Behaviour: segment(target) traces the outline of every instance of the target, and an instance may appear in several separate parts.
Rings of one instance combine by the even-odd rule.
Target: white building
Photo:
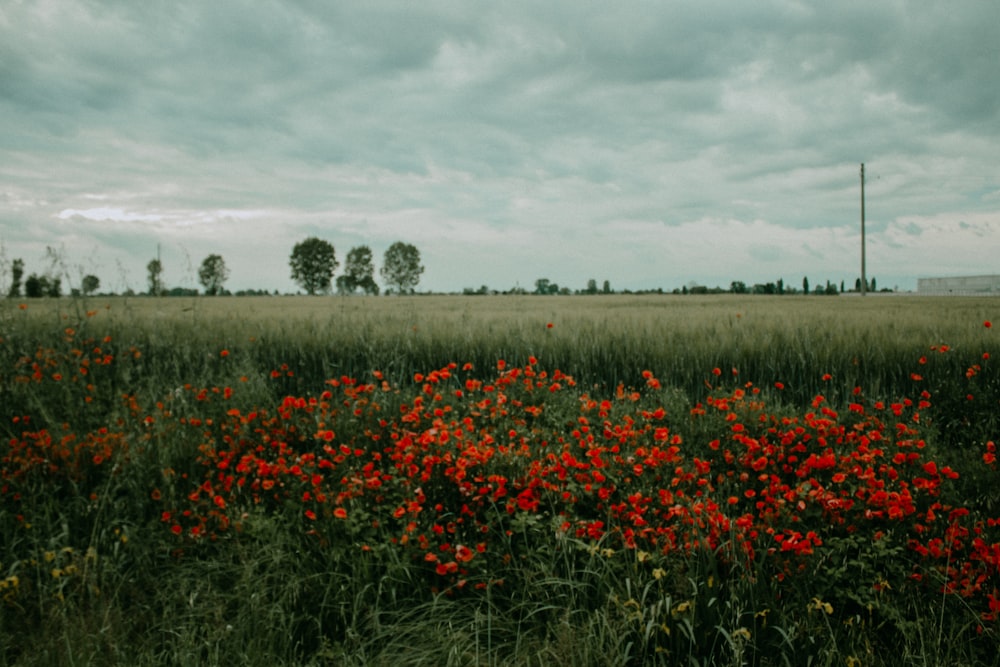
[[[917,290],[919,294],[934,295],[953,295],[1000,296],[1000,275],[983,275],[979,276],[949,277],[918,278],[918,286]]]

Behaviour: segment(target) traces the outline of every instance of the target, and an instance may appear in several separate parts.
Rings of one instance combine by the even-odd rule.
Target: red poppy
[[[473,551],[464,545],[457,545],[455,553],[455,557],[458,562],[463,563],[471,561],[475,554]]]

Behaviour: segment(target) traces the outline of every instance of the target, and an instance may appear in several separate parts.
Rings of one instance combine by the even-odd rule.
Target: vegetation
[[[332,276],[338,264],[335,257],[335,250],[333,245],[326,241],[315,237],[311,237],[294,245],[290,259],[291,273],[292,279],[297,283],[310,295],[329,292],[331,288]]]
[[[199,269],[199,281],[205,289],[206,294],[212,296],[223,294],[224,284],[230,274],[223,258],[217,254],[210,254],[203,261]]]
[[[401,242],[395,242],[386,250],[381,271],[381,275],[388,285],[396,288],[397,293],[411,293],[418,283],[424,268],[420,263],[420,254],[417,248],[413,245]]]
[[[351,249],[346,260],[344,274],[337,279],[338,294],[353,294],[360,288],[364,294],[378,295],[380,290],[374,279],[374,267],[372,250],[367,246],[363,245]]]
[[[153,259],[147,264],[148,284],[148,294],[152,296],[159,296],[163,294],[164,290],[162,279],[163,267],[162,262],[158,259]]]
[[[220,298],[204,309],[199,299],[88,299],[0,304],[0,637],[0,664],[673,665],[854,665],[999,664],[1000,530],[996,447],[1000,394],[994,300],[942,298],[597,297],[402,297],[398,299]]]

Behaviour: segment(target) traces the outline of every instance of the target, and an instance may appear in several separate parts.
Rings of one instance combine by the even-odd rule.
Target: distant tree
[[[777,280],[776,286],[777,294],[782,296],[785,292],[784,283],[782,277]]]
[[[84,295],[90,295],[94,293],[99,289],[100,284],[99,277],[89,274],[83,277],[81,284],[81,290]]]
[[[597,282],[596,279],[589,279],[587,283],[586,292],[588,294],[597,294],[598,292]]]
[[[25,296],[30,298],[51,297],[57,297],[61,296],[61,279],[57,277],[54,278],[46,275],[31,274],[25,282]]]
[[[745,294],[748,292],[747,285],[742,281],[731,281],[730,292],[736,294]]]
[[[550,280],[546,278],[540,278],[535,281],[535,293],[544,295],[545,294],[549,294]]]
[[[876,282],[875,277],[872,277],[871,281],[870,282],[870,291],[875,293],[876,289]]]
[[[8,297],[19,297],[21,293],[22,280],[24,271],[24,263],[22,259],[18,258],[13,260],[12,265],[12,281],[8,291]]]
[[[400,293],[411,292],[418,283],[424,268],[420,263],[420,254],[417,248],[413,245],[401,242],[394,242],[386,251],[384,256],[383,265],[380,271],[381,275],[388,285],[395,286]]]
[[[223,293],[223,286],[229,275],[229,271],[221,255],[215,254],[211,254],[204,259],[198,271],[199,281],[204,287],[207,295],[213,296],[218,295]]]
[[[612,293],[611,286],[609,280],[605,279],[603,283],[602,290],[603,294],[610,294]]]
[[[38,298],[42,297],[47,286],[44,282],[48,282],[43,278],[33,273],[27,279],[24,284],[25,290],[25,296],[29,298]]]
[[[315,237],[310,237],[295,245],[290,257],[291,277],[296,282],[310,295],[314,295],[318,292],[330,292],[332,277],[338,263],[335,257],[335,250],[333,245],[326,241]]]
[[[360,288],[367,294],[379,294],[379,288],[374,279],[374,272],[373,253],[367,245],[363,245],[351,249],[346,258],[343,275],[337,279],[338,292],[351,294]]]
[[[861,280],[860,278],[856,278],[855,284],[855,288],[854,288],[856,292],[860,292],[861,290]]]
[[[803,277],[802,285],[803,293],[807,295],[809,294],[809,281],[807,277]]]
[[[163,292],[162,277],[161,279],[163,268],[160,259],[153,259],[147,265],[149,294],[155,296],[160,296]]]

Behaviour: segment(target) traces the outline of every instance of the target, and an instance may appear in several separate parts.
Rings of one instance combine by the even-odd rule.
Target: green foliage
[[[17,258],[13,260],[11,267],[11,283],[9,287],[7,296],[10,298],[18,298],[21,294],[22,281],[24,270],[24,263],[22,258]]]
[[[98,277],[92,274],[88,274],[83,277],[81,284],[81,291],[83,295],[88,296],[96,293],[100,286],[100,281]]]
[[[378,295],[380,289],[374,280],[374,267],[372,250],[367,246],[363,245],[351,249],[347,256],[344,269],[344,274],[337,279],[338,293],[353,294],[360,288],[365,294]]]
[[[386,250],[383,263],[380,273],[388,285],[395,287],[398,293],[410,293],[417,285],[424,268],[420,263],[420,253],[415,246],[402,242],[395,242]]]
[[[326,241],[315,237],[310,237],[296,244],[293,249],[290,257],[291,277],[297,283],[310,295],[330,292],[332,277],[338,263],[335,257],[335,250],[333,245]]]
[[[151,299],[116,300],[62,313],[53,303],[9,304],[0,315],[0,664],[567,664],[837,665],[997,664],[996,573],[996,406],[1000,393],[989,301],[908,301],[774,300],[521,299],[462,299],[347,300],[306,314],[313,300],[258,299],[241,321],[222,299],[209,311],[190,298],[168,317],[146,314]]]
[[[163,265],[159,259],[154,259],[147,264],[148,284],[148,294],[152,296],[160,296],[164,291],[162,280]]]
[[[228,279],[229,273],[224,261],[220,255],[216,254],[211,254],[204,259],[199,269],[199,281],[203,286],[207,294],[212,296],[222,294],[224,283]]]

